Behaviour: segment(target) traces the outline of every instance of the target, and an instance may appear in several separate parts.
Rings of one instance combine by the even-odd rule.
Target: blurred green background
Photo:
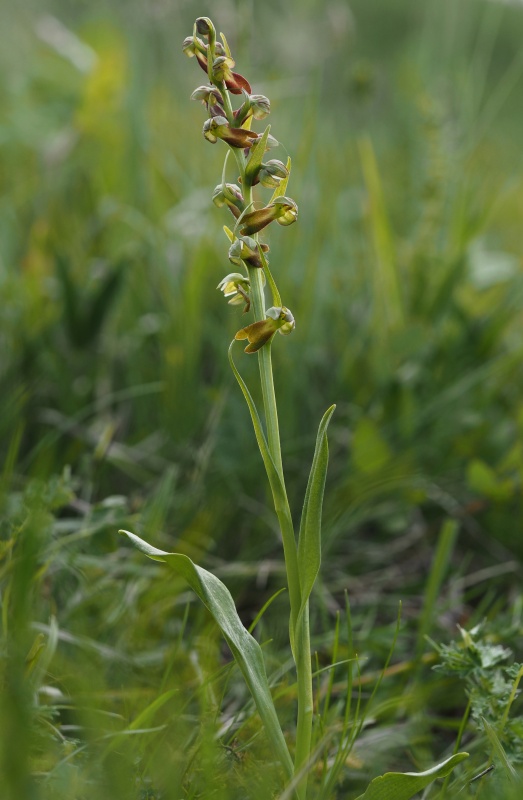
[[[522,259],[523,11],[521,4],[470,0],[246,0],[22,1],[4,7],[0,37],[0,458],[4,465],[0,487],[0,578],[3,636],[0,770],[10,798],[135,797],[235,797],[227,765],[211,793],[199,786],[216,744],[204,725],[223,725],[209,678],[228,658],[213,627],[183,586],[130,550],[115,531],[129,527],[161,548],[181,550],[226,580],[247,624],[284,580],[278,532],[247,411],[230,371],[225,349],[244,319],[214,288],[230,268],[222,226],[231,222],[210,200],[220,178],[225,147],[209,145],[200,134],[205,112],[188,96],[206,77],[180,50],[196,16],[208,14],[229,39],[239,71],[272,103],[271,131],[283,145],[270,156],[294,161],[289,192],[301,209],[297,225],[269,232],[273,274],[298,323],[292,337],[277,340],[273,349],[284,456],[292,507],[298,517],[318,422],[327,405],[338,403],[330,431],[331,459],[325,507],[324,563],[315,603],[315,649],[328,660],[336,612],[349,590],[359,651],[376,670],[385,659],[400,598],[405,629],[396,659],[412,659],[425,633],[447,642],[460,624],[509,619],[507,636],[517,642],[521,627],[523,431]],[[408,716],[421,703],[437,717],[445,690],[451,717],[464,709],[463,689],[450,693],[429,671],[424,687],[402,698],[407,715],[392,740],[375,742],[372,764],[360,752],[355,783],[404,761],[407,743],[420,761],[446,741],[442,726]],[[440,529],[449,518],[458,523],[433,616],[420,624],[420,611]],[[286,659],[284,594],[260,624],[273,670]],[[161,692],[169,692],[161,708],[134,727],[150,733],[117,738]],[[229,719],[246,703],[238,678],[226,691]],[[257,359],[237,356],[244,375],[254,387]],[[405,688],[400,682],[389,690],[397,702]],[[32,669],[31,646],[41,654]]]

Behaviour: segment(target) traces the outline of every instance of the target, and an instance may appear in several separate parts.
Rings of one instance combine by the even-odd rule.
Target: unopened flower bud
[[[198,33],[203,36],[216,35],[214,26],[211,20],[207,17],[198,17],[195,22],[195,26]]]
[[[252,113],[255,119],[261,120],[268,116],[270,112],[270,102],[268,98],[262,95],[254,94],[256,95],[250,95],[250,102]]]
[[[263,186],[271,188],[277,188],[288,175],[288,170],[280,160],[272,159],[265,164],[262,164],[258,177],[259,181]]]

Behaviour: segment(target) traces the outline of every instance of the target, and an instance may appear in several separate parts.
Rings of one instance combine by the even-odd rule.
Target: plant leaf
[[[286,561],[288,572],[293,574],[294,578],[292,586],[299,587],[299,575],[297,555],[292,518],[285,489],[270,453],[257,409],[247,386],[236,366],[232,354],[232,349],[236,340],[232,340],[228,353],[231,367],[244,396],[250,413],[258,446],[263,460],[270,486],[275,509],[281,529]],[[290,641],[293,654],[296,655],[295,646],[295,619],[291,614],[290,629]],[[291,608],[297,609],[301,607],[301,596],[291,597]]]
[[[223,229],[227,237],[232,244],[236,238],[235,234],[228,228],[229,227],[225,225],[224,224]]]
[[[269,265],[260,243],[257,243],[259,256],[262,264],[263,269],[270,287],[272,295],[272,305],[276,307],[281,307],[282,303],[280,294],[270,270]]]
[[[261,167],[263,156],[265,152],[270,128],[269,124],[261,136],[250,149],[250,154],[245,169],[245,178],[247,184],[251,184]]]
[[[290,177],[291,169],[291,159],[289,156],[286,163],[286,166],[288,173],[286,177],[282,181],[278,187],[276,187],[270,199],[269,204],[274,202],[274,200],[281,196],[285,196]]]
[[[319,425],[314,455],[305,496],[300,526],[298,546],[298,565],[300,577],[301,593],[301,614],[308,600],[319,571],[321,562],[321,522],[323,498],[328,462],[328,452],[327,429],[331,418],[336,406],[332,405],[325,413]]]
[[[125,264],[121,261],[112,270],[101,282],[97,290],[92,297],[87,309],[87,313],[85,323],[86,328],[84,336],[86,345],[97,337],[114,301],[123,281]]]
[[[193,563],[191,559],[182,554],[170,553],[155,548],[131,532],[119,531],[128,536],[135,546],[153,560],[164,562],[175,572],[186,580],[210,612],[221,631],[248,685],[270,741],[288,779],[292,776],[293,768],[291,759],[278,719],[272,698],[266,674],[262,651],[258,643],[247,631],[240,620],[232,597],[228,589],[216,576]]]
[[[358,796],[357,800],[409,800],[436,779],[444,777],[452,771],[455,766],[467,758],[469,754],[465,752],[461,752],[452,756],[440,764],[424,772],[416,773],[387,773],[372,780],[363,795]]]

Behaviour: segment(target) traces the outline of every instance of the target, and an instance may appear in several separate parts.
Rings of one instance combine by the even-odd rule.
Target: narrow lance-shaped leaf
[[[270,125],[268,125],[261,137],[255,142],[251,148],[248,160],[245,169],[245,176],[246,182],[251,184],[261,167],[263,156],[266,149],[268,136],[270,131]]]
[[[288,571],[293,573],[295,578],[291,585],[295,587],[290,599],[292,612],[290,623],[290,641],[293,654],[296,655],[295,646],[295,622],[298,611],[301,605],[301,598],[299,594],[299,577],[297,557],[297,551],[291,514],[285,490],[270,453],[257,410],[255,404],[247,386],[236,366],[232,354],[233,340],[229,348],[229,362],[246,401],[251,417],[257,442],[264,464],[271,489],[275,508],[281,530],[286,563]]]
[[[424,772],[416,773],[387,773],[372,780],[364,793],[357,798],[357,800],[409,800],[438,778],[443,778],[453,770],[458,764],[468,757],[468,753],[462,752],[452,756],[440,764]]]
[[[272,293],[272,304],[276,307],[281,307],[282,303],[280,294],[273,277],[270,271],[268,262],[263,251],[261,244],[258,241],[258,250],[261,263]]]
[[[216,576],[193,563],[191,559],[182,554],[170,553],[155,548],[134,534],[123,530],[136,547],[152,559],[165,563],[175,572],[186,580],[207,608],[220,628],[250,690],[270,741],[288,779],[292,776],[292,761],[278,720],[267,679],[262,652],[258,643],[247,631],[240,620],[232,597],[228,589]]]
[[[286,177],[282,181],[278,187],[276,187],[274,191],[270,200],[270,203],[273,203],[275,199],[281,196],[285,196],[290,177],[291,169],[291,159],[289,155],[286,164],[286,168],[288,173]]]
[[[320,568],[321,558],[321,523],[323,499],[328,461],[328,452],[327,429],[335,408],[334,404],[325,413],[319,425],[314,455],[305,496],[300,527],[298,547],[298,564],[300,576],[301,596],[301,614],[309,598]]]

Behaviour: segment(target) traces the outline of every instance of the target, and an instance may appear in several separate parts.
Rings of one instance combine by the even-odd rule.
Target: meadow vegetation
[[[196,17],[210,13],[257,92],[270,96],[281,162],[292,154],[292,195],[299,202],[300,220],[286,231],[270,231],[271,261],[282,297],[291,297],[296,330],[272,348],[288,496],[298,519],[320,418],[332,401],[338,406],[329,428],[330,463],[324,502],[322,568],[310,602],[314,685],[314,744],[309,796],[320,800],[357,799],[372,779],[388,771],[421,772],[464,749],[471,756],[416,796],[427,798],[520,798],[523,755],[523,713],[518,693],[523,657],[522,533],[523,429],[522,258],[523,6],[484,0],[341,0],[129,2],[22,0],[4,17],[0,34],[0,387],[0,795],[3,800],[225,800],[281,798],[281,775],[245,685],[213,621],[182,579],[137,553],[116,531],[130,529],[162,550],[181,552],[219,577],[230,589],[243,622],[262,646],[272,694],[289,746],[293,746],[297,688],[288,641],[288,596],[279,531],[247,409],[227,361],[227,346],[245,320],[215,289],[228,268],[220,211],[209,200],[221,173],[224,150],[201,139],[202,108],[188,98],[199,80],[180,48]],[[237,348],[243,376],[253,386],[258,365]]]

